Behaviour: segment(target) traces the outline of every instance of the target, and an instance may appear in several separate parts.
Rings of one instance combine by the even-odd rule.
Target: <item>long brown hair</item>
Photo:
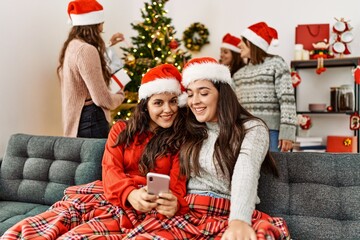
[[[70,31],[67,39],[64,43],[60,53],[59,60],[59,65],[57,68],[57,73],[60,77],[60,72],[63,66],[65,55],[66,50],[70,42],[74,39],[78,39],[83,41],[93,46],[98,50],[100,58],[103,76],[106,84],[108,86],[110,82],[111,73],[107,65],[105,58],[105,44],[101,36],[101,33],[99,29],[99,24],[94,24],[96,25],[73,26]]]
[[[242,107],[238,101],[235,93],[229,85],[225,83],[219,82],[214,84],[219,93],[217,108],[218,125],[220,130],[218,138],[215,143],[214,152],[214,158],[223,173],[229,172],[231,178],[233,174],[233,170],[240,152],[241,146],[247,130],[245,129],[244,124],[247,121],[256,119],[262,122],[262,120],[249,113],[246,109]],[[188,110],[187,124],[186,124],[188,135],[185,142],[181,148],[180,156],[185,168],[181,169],[183,174],[190,177],[190,172],[194,172],[198,176],[201,169],[199,159],[200,150],[203,142],[208,137],[206,124],[198,122],[191,110]],[[277,177],[278,173],[275,163],[268,150],[264,161],[262,165],[262,170],[273,173]]]
[[[230,72],[232,77],[241,67],[242,67],[246,64],[245,63],[243,59],[242,59],[240,54],[234,51],[230,50],[231,51],[232,59],[232,60],[229,67],[230,67]]]
[[[164,128],[158,127],[150,141],[147,144],[141,157],[139,164],[139,170],[144,175],[156,167],[156,159],[168,154],[173,155],[177,154],[181,146],[185,140],[185,131],[184,131],[186,123],[186,108],[179,108],[178,113],[174,122],[170,128]],[[123,143],[125,148],[127,147],[133,142],[135,135],[146,134],[144,135],[153,134],[148,131],[149,127],[150,117],[147,109],[147,105],[149,98],[145,99],[142,99],[135,108],[130,119],[127,121],[126,128],[120,133],[114,146],[115,147]]]
[[[248,63],[252,63],[254,65],[260,64],[264,62],[266,57],[271,57],[274,55],[270,54],[269,54],[260,48],[244,37],[242,39],[247,46],[249,47],[250,51],[250,58],[248,62]]]

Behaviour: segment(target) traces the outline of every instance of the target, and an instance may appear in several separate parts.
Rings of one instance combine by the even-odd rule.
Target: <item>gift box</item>
[[[340,152],[357,153],[357,137],[355,136],[328,136],[327,139],[327,144],[326,151],[329,152],[335,152],[339,153]]]

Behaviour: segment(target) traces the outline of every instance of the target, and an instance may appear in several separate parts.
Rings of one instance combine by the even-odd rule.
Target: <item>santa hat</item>
[[[186,63],[183,69],[182,75],[183,81],[182,79],[182,84],[186,87],[192,82],[198,80],[204,79],[209,80],[215,83],[218,82],[223,82],[228,84],[232,86],[233,82],[229,68],[226,66],[217,62],[214,58],[208,57],[203,57],[199,58],[195,58]]]
[[[277,31],[273,28],[269,27],[265,22],[259,22],[248,27],[241,35],[241,36],[246,38],[247,39],[252,43],[258,47],[266,52],[271,44],[275,46],[277,45],[278,41],[278,36]]]
[[[234,36],[228,33],[223,37],[221,47],[228,49],[229,49],[235,52],[240,53],[240,48],[238,48],[239,43],[240,45],[241,39]]]
[[[71,1],[68,5],[68,13],[71,20],[71,22],[73,26],[78,26],[91,25],[98,24],[104,22],[104,11],[102,5],[100,4],[95,0],[73,0],[75,1]]]
[[[145,99],[153,95],[153,94],[157,94],[166,92],[180,94],[186,90],[181,84],[181,74],[177,68],[170,64],[162,64],[151,69],[144,75],[141,81],[141,85],[138,91],[138,95],[140,100]],[[179,102],[179,106],[183,106],[184,104],[183,102]]]

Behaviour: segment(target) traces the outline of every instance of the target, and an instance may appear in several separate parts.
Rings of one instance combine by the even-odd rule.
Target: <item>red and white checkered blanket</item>
[[[227,227],[230,205],[230,200],[190,194],[185,197],[189,204],[190,212],[184,215],[167,218],[153,211],[149,213],[141,213],[135,210],[124,210],[109,203],[105,198],[101,181],[96,181],[85,185],[68,187],[65,191],[65,195],[62,200],[57,202],[47,211],[33,217],[26,218],[12,227],[2,236],[0,240],[27,239],[45,240],[56,239],[76,239],[80,240],[101,239],[213,239],[220,239]],[[271,217],[259,211],[253,211],[252,225],[256,232],[258,240],[279,239],[290,239],[289,233],[286,224],[282,218]]]

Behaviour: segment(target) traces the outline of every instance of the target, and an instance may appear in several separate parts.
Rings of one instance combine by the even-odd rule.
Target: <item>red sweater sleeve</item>
[[[125,162],[124,153],[124,147],[121,145],[114,147],[112,147],[116,141],[118,136],[120,132],[124,130],[126,124],[123,122],[117,122],[111,129],[106,143],[105,150],[102,161],[102,175],[105,198],[113,204],[125,209],[131,207],[127,201],[128,196],[131,191],[138,188],[139,184],[143,184],[146,182],[145,178],[137,174],[129,174],[125,168],[130,164]],[[140,158],[137,156],[133,156],[135,161]]]
[[[188,212],[189,209],[187,201],[184,198],[186,194],[186,177],[184,176],[180,176],[180,165],[179,154],[173,156],[172,166],[170,172],[170,189],[175,196],[177,197],[178,201],[179,208],[176,214],[178,215],[182,215]]]

